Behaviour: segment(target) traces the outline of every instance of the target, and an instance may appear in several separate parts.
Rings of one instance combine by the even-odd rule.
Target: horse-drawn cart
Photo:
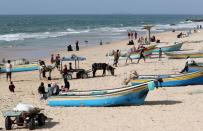
[[[82,61],[86,60],[86,58],[84,57],[79,57],[75,55],[70,56],[72,57],[63,57],[61,60],[61,70],[63,66],[63,62],[67,61],[72,62],[70,61],[74,62],[73,61],[75,62],[75,67],[70,69],[70,68],[69,66],[68,74],[65,76],[63,77],[67,77],[68,80],[71,80],[73,78],[73,74],[76,73],[76,78],[80,78],[84,79],[88,78],[89,74],[91,71],[92,70],[86,70],[79,67],[79,62]]]
[[[7,130],[11,130],[14,124],[15,125],[20,126],[25,126],[29,128],[27,129],[34,130],[37,122],[38,126],[42,126],[45,125],[45,121],[47,117],[42,113],[40,113],[42,109],[36,108],[32,109],[34,110],[28,112],[24,111],[18,111],[10,110],[3,112],[2,111],[4,118],[5,116],[5,129]]]

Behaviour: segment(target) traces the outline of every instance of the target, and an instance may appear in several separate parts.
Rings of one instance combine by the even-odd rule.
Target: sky
[[[202,6],[203,4],[203,0],[0,0],[0,14],[203,14],[203,10]]]

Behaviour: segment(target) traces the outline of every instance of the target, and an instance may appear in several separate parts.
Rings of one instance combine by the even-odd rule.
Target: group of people
[[[132,32],[134,31],[130,31],[129,30],[128,35],[129,40],[133,40],[134,38],[136,40],[138,35],[136,31]]]
[[[79,41],[77,40],[76,39],[75,46],[76,51],[79,51]],[[67,47],[67,51],[73,51],[72,45],[68,45]],[[88,41],[85,41],[85,43],[88,43]]]
[[[140,45],[136,51],[136,49],[135,45],[132,49],[131,47],[127,52],[126,57],[126,65],[129,59],[131,60],[131,64],[132,62],[132,60],[131,55],[136,52],[139,52],[139,58],[137,62],[138,64],[142,58],[145,62],[145,54],[144,53],[146,48],[142,45]],[[116,52],[114,49],[112,53],[114,57],[114,61],[113,66],[117,67],[118,66],[118,62],[121,55],[121,54],[120,50],[116,50]]]
[[[53,64],[55,64],[56,67],[59,71],[60,67],[60,63],[61,59],[60,61],[61,57],[60,59],[60,54],[57,54],[54,59],[54,54],[52,54],[51,57],[50,63]]]
[[[46,90],[45,86],[43,82],[41,82],[40,86],[38,88],[38,92],[40,95],[40,99],[46,99],[51,96],[58,95],[61,93],[59,92],[68,92],[70,87],[70,84],[68,80],[66,79],[68,78],[64,78],[64,86],[62,85],[60,89],[59,85],[55,82],[50,83],[52,84],[48,84],[47,91]]]

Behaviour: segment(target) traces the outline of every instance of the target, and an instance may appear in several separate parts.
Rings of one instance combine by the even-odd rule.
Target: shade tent
[[[61,70],[62,68],[63,62],[66,61],[74,61],[75,63],[75,69],[79,69],[79,61],[83,61],[87,59],[84,57],[79,57],[75,55],[71,55],[73,56],[63,57],[62,56],[61,63]]]

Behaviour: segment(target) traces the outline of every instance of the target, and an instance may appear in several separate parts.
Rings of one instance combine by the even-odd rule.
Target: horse
[[[41,74],[43,74],[43,71],[48,72],[49,72],[49,78],[51,78],[51,73],[56,67],[56,65],[49,65],[45,66],[39,66],[42,68],[39,68],[39,77],[41,80]]]
[[[115,68],[108,64],[104,63],[93,63],[92,65],[93,77],[95,77],[96,71],[99,70],[103,70],[103,76],[107,75],[106,74],[106,70],[110,71],[112,76],[113,74],[114,76],[114,72]]]

